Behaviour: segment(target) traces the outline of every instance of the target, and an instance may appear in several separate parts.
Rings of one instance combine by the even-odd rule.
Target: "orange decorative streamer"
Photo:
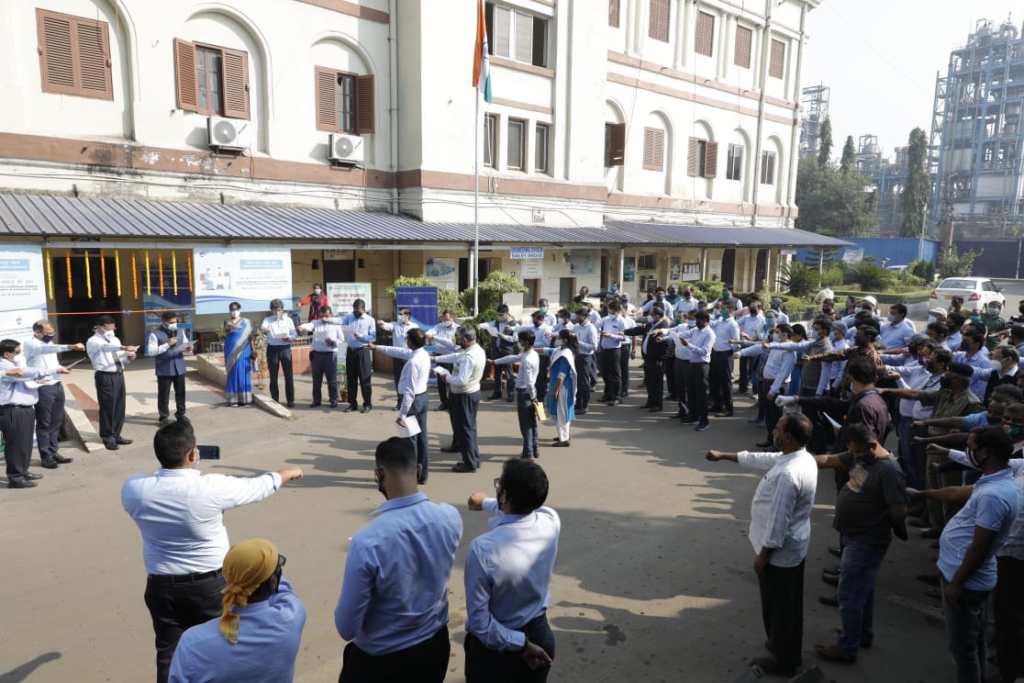
[[[152,295],[151,280],[151,274],[149,253],[147,249],[144,253],[145,264],[146,284],[146,295]]]
[[[69,298],[73,298],[74,294],[72,278],[72,271],[70,249],[66,253],[65,257],[67,280],[67,289]]]
[[[115,255],[114,253],[115,261],[116,287],[117,295],[120,298],[122,295],[122,286],[120,270],[120,266],[119,251],[115,249]]]
[[[178,293],[177,272],[177,268],[176,251],[172,251],[171,258],[172,256],[172,282],[173,292],[176,297]]]
[[[52,254],[47,253],[46,257],[47,273],[47,280],[49,296],[50,299],[55,299],[53,284],[52,261]]]
[[[99,254],[101,277],[102,296],[106,298],[108,294],[107,287],[107,280],[105,262],[105,258],[103,250],[100,250]]]
[[[137,265],[136,254],[132,251],[131,260],[132,282],[133,292],[133,296],[136,300],[139,298]]]
[[[191,254],[187,254],[187,266],[188,288],[191,293],[193,291],[192,270],[192,263]]]
[[[85,250],[84,255],[85,272],[86,286],[86,290],[87,298],[92,299],[92,290],[91,275],[89,259],[89,252]]]
[[[158,259],[159,293],[161,297],[164,295],[164,258],[162,254],[158,254]]]

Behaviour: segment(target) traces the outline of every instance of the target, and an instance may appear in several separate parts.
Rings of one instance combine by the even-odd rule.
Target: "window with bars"
[[[695,177],[716,178],[717,160],[717,143],[700,138],[690,137],[688,148],[688,176]]]
[[[649,5],[649,15],[648,22],[649,36],[654,39],[664,42],[668,42],[670,33],[669,29],[670,23],[670,0],[650,0]]]
[[[644,170],[660,171],[664,170],[665,142],[665,131],[661,129],[655,128],[645,127],[644,132],[644,142],[643,165]]]
[[[715,16],[706,12],[700,11],[698,13],[696,25],[695,48],[696,53],[702,55],[709,57],[713,55],[714,41]]]
[[[780,79],[785,75],[784,74],[786,46],[784,42],[773,39],[771,42],[771,46],[769,68],[769,76]]]
[[[656,270],[656,254],[643,254],[639,256],[637,267],[638,270]]]
[[[535,129],[535,170],[539,173],[550,173],[550,125],[543,123],[537,123]]]
[[[510,118],[508,122],[507,141],[508,156],[507,159],[507,168],[511,170],[518,170],[522,171],[526,169],[526,134],[527,122],[523,120],[519,119]]]
[[[609,26],[617,28],[620,26],[620,0],[609,0],[608,5],[609,18],[608,19]]]
[[[248,56],[246,52],[218,46],[196,43],[175,39],[174,50],[178,107],[183,110],[210,115],[218,115],[233,118],[246,119],[250,118],[249,79]]]
[[[744,145],[729,144],[727,151],[727,161],[726,178],[730,180],[741,180],[742,176],[742,169],[744,153]]]
[[[760,178],[760,183],[764,185],[773,185],[775,180],[776,153],[772,151],[762,151]]]
[[[374,132],[374,75],[358,75],[318,65],[315,69],[315,100],[317,129],[321,131],[366,134]]]
[[[498,148],[498,138],[499,114],[486,114],[484,121],[484,136],[483,163],[485,167],[495,168]]]
[[[488,2],[485,6],[485,21],[488,38],[488,49],[490,54],[541,67],[549,67],[548,50],[548,19],[540,16],[494,3]]]
[[[36,9],[37,32],[42,92],[61,94],[113,101],[112,70],[109,33],[109,27],[106,22],[40,9]]]
[[[751,65],[752,43],[753,33],[752,29],[742,26],[737,26],[736,32],[735,43],[734,64],[743,68],[749,69]]]

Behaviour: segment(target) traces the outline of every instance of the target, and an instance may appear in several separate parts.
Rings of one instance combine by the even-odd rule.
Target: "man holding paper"
[[[431,367],[430,357],[425,349],[426,337],[423,329],[410,329],[406,336],[406,348],[391,346],[377,346],[371,342],[366,345],[371,350],[377,350],[391,357],[405,361],[399,381],[398,390],[401,400],[398,417],[396,423],[414,443],[417,461],[420,467],[418,483],[422,485],[427,481],[429,460],[427,430],[428,399],[427,390]]]
[[[147,341],[146,354],[154,358],[158,385],[158,410],[160,427],[170,422],[169,411],[170,388],[174,388],[176,407],[175,418],[179,421],[186,420],[186,395],[185,378],[186,368],[183,356],[184,350],[191,347],[191,343],[184,334],[184,330],[179,328],[176,314],[172,311],[166,311],[161,314],[161,325],[150,333]]]

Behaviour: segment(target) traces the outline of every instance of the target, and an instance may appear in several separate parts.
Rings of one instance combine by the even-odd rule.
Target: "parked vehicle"
[[[930,297],[936,305],[948,308],[953,297],[958,296],[963,299],[963,306],[965,310],[974,311],[980,311],[991,302],[996,302],[1005,307],[1005,297],[1000,289],[990,278],[978,277],[950,277],[941,281],[936,289],[932,291]]]

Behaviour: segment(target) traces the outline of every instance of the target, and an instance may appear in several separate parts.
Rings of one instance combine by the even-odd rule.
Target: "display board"
[[[372,312],[373,303],[371,283],[326,283],[325,287],[331,308],[335,316],[342,317],[351,312],[353,302],[357,299],[362,299],[365,303],[367,312]]]
[[[438,289],[434,287],[399,287],[395,289],[396,305],[396,311],[405,308],[410,309],[411,317],[420,327],[425,329],[434,326],[438,321]]]
[[[431,281],[436,288],[458,291],[458,261],[456,258],[436,257],[427,257],[425,265],[425,277]]]
[[[243,312],[269,311],[269,302],[276,298],[281,299],[287,308],[292,300],[291,249],[275,247],[249,247],[209,248],[204,247],[194,249],[195,282],[196,296],[195,301],[197,314],[227,313],[229,302],[238,301]]]
[[[0,251],[0,338],[25,339],[32,334],[32,323],[47,317],[46,296],[46,280],[43,267],[42,249],[37,246],[5,246]]]

